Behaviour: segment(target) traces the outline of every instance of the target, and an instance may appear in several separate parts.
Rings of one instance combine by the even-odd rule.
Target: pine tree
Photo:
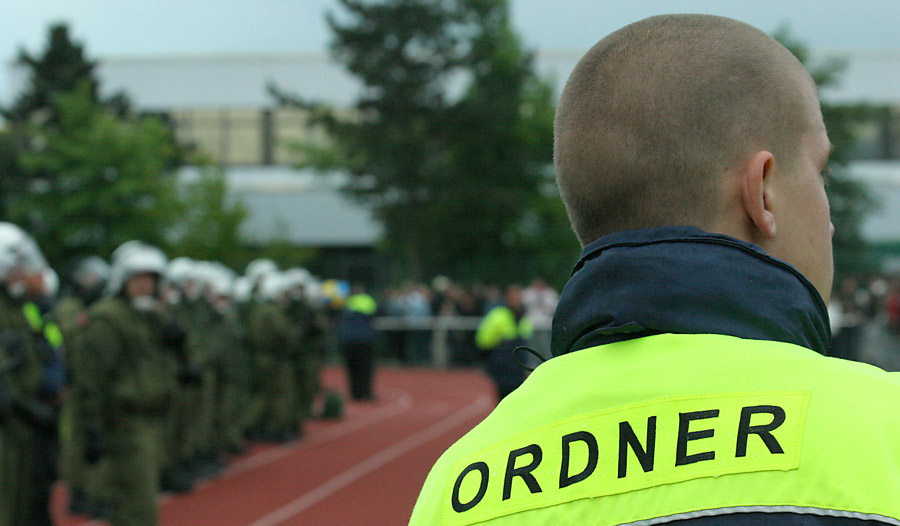
[[[390,0],[379,2],[340,0],[342,13],[327,17],[334,34],[332,52],[365,87],[352,112],[340,113],[320,103],[299,100],[273,89],[280,101],[310,109],[313,125],[324,127],[332,141],[326,144],[304,144],[298,149],[307,156],[308,166],[345,168],[353,175],[346,191],[371,206],[387,230],[383,246],[401,274],[416,279],[442,272],[472,279],[515,279],[524,268],[522,248],[530,242],[522,221],[535,217],[540,231],[545,219],[542,189],[549,179],[552,144],[552,89],[535,74],[530,53],[525,50],[511,26],[506,0],[459,0],[440,2],[425,0]],[[573,259],[578,252],[566,250],[565,259]]]
[[[0,197],[3,219],[16,222],[35,236],[51,264],[65,270],[68,263],[83,255],[108,255],[116,246],[131,239],[141,239],[169,249],[171,244],[188,252],[190,241],[203,238],[202,257],[227,259],[239,251],[240,225],[246,215],[239,204],[226,204],[224,180],[219,173],[206,176],[194,186],[178,186],[174,169],[183,164],[187,153],[175,142],[172,130],[158,118],[136,115],[124,92],[103,99],[95,70],[95,62],[86,58],[82,44],[72,41],[65,24],[50,27],[48,42],[40,56],[20,51],[18,63],[29,71],[29,83],[13,105],[3,112],[9,124],[8,131],[0,133]]]
[[[80,85],[85,85],[92,100],[98,101],[98,82],[94,75],[95,62],[88,60],[85,55],[83,45],[70,39],[68,28],[65,24],[52,25],[49,31],[49,39],[46,49],[38,56],[31,55],[22,48],[19,52],[17,65],[28,70],[30,77],[26,89],[18,98],[12,107],[3,111],[4,118],[15,126],[27,123],[58,123],[59,119],[54,102],[58,94],[70,92]]]

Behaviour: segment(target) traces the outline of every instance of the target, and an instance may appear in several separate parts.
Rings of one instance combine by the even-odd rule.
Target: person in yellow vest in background
[[[503,399],[521,384],[525,378],[525,371],[515,360],[514,352],[517,347],[525,344],[533,335],[533,324],[525,314],[525,308],[522,299],[522,288],[517,285],[509,285],[505,291],[504,304],[495,307],[488,312],[476,331],[476,345],[483,352],[485,370],[494,382],[499,400]]]
[[[832,227],[823,173],[831,150],[813,79],[789,50],[763,32],[736,20],[706,15],[664,15],[638,21],[602,39],[576,65],[561,95],[555,118],[554,160],[560,192],[583,252],[562,295],[553,319],[551,358],[541,365],[482,422],[441,456],[427,478],[411,518],[412,525],[671,525],[675,526],[900,524],[900,376],[872,366],[829,357],[831,336],[826,308],[833,283]]]
[[[370,400],[374,398],[372,391],[374,369],[376,333],[372,323],[372,319],[377,310],[377,303],[370,295],[366,294],[364,287],[356,283],[351,290],[351,294],[347,299],[340,317],[338,329],[338,338],[341,351],[345,359],[353,400]]]

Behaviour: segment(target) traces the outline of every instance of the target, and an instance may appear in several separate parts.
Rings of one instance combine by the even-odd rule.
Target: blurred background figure
[[[516,360],[514,353],[516,348],[526,344],[533,334],[533,323],[526,315],[522,295],[522,288],[518,285],[508,285],[505,291],[503,304],[491,309],[481,323],[476,334],[476,343],[482,352],[485,370],[495,384],[498,400],[502,400],[520,385],[525,380],[525,371]]]
[[[365,288],[360,284],[354,284],[350,295],[347,299],[339,320],[338,331],[339,346],[345,362],[347,374],[349,380],[351,395],[354,400],[373,400],[374,396],[372,387],[374,372],[376,333],[372,323],[372,318],[377,310],[377,302],[365,292]]]
[[[402,315],[407,318],[412,329],[407,334],[405,338],[406,350],[405,354],[410,363],[422,365],[430,362],[431,355],[430,351],[431,333],[426,326],[421,323],[432,315],[431,290],[423,284],[415,284],[409,281],[402,290],[400,301]]]
[[[559,299],[559,295],[557,291],[548,285],[542,277],[536,277],[522,293],[522,298],[526,314],[532,321],[535,328],[534,335],[529,343],[539,354],[550,357],[551,324]]]
[[[0,222],[0,315],[0,525],[50,525],[49,494],[53,479],[58,404],[62,386],[62,372],[59,368],[61,337],[54,335],[51,342],[44,339],[42,313],[37,305],[47,294],[45,278],[48,267],[40,250],[32,238],[15,224]]]
[[[887,292],[884,305],[886,317],[887,328],[891,333],[900,334],[900,278],[894,278],[891,283]]]
[[[295,407],[291,402],[296,395],[297,383],[292,357],[297,347],[299,335],[287,315],[286,310],[288,300],[285,275],[276,271],[271,271],[260,276],[257,302],[249,313],[249,335],[254,358],[255,372],[257,379],[257,397],[254,402],[252,430],[254,438],[280,443],[296,439],[300,431],[292,411]]]
[[[100,518],[109,516],[108,482],[104,479],[106,462],[91,465],[84,461],[85,430],[81,416],[82,391],[71,386],[66,396],[62,414],[62,455],[65,480],[70,489],[69,509],[71,513]],[[53,315],[61,330],[64,342],[75,343],[79,329],[86,324],[88,309],[102,297],[110,277],[110,265],[98,256],[92,256],[83,259],[77,264],[71,274],[71,285],[66,293],[55,305]],[[71,344],[66,346],[66,361],[71,371],[83,371],[84,361],[92,358],[80,352],[81,347]]]
[[[160,295],[167,262],[165,255],[155,247],[131,241],[113,252],[111,277],[106,297],[89,308],[87,321],[78,339],[81,348],[78,352],[90,357],[84,360],[74,380],[81,397],[80,411],[85,433],[84,458],[91,465],[106,456],[109,464],[107,479],[110,491],[111,523],[115,526],[136,525],[157,525],[156,495],[163,463],[165,426],[171,406],[180,369],[184,362],[185,332],[166,317]]]
[[[832,356],[845,359],[856,360],[858,356],[863,327],[870,314],[870,309],[873,304],[871,292],[865,287],[861,287],[855,278],[845,278],[839,285],[836,296],[831,302],[829,314],[834,316],[832,323],[833,340],[832,345]]]

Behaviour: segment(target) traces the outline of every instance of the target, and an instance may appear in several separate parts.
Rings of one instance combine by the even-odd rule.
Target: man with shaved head
[[[604,38],[581,59],[567,82],[558,107],[555,130],[555,163],[559,187],[575,232],[584,248],[553,319],[552,359],[544,363],[486,419],[449,449],[430,471],[410,523],[434,525],[567,524],[815,525],[900,524],[900,378],[876,368],[827,357],[831,338],[826,308],[833,276],[829,207],[822,174],[831,150],[812,79],[789,51],[763,32],[735,20],[706,15],[665,15],[638,21]]]

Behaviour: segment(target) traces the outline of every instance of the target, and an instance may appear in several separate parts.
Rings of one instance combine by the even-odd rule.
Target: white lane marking
[[[359,463],[279,509],[253,522],[248,526],[275,526],[292,517],[344,488],[369,473],[435,439],[483,412],[490,404],[490,397],[485,395],[480,397],[473,403],[421,431],[402,440]]]
[[[380,408],[311,436],[299,440],[290,444],[279,446],[256,454],[233,464],[219,479],[225,480],[270,464],[294,453],[324,442],[343,437],[361,429],[394,417],[407,411],[413,406],[413,398],[409,393],[401,390],[395,390],[401,393],[400,397],[394,402],[389,405]]]

